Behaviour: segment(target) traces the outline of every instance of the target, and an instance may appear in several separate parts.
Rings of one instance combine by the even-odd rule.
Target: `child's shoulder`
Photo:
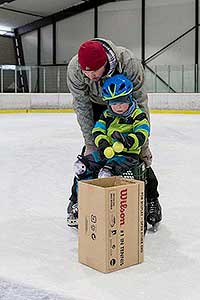
[[[99,120],[106,121],[106,120],[109,116],[109,112],[106,108],[104,111],[103,110],[100,116],[99,115]]]
[[[134,117],[138,115],[138,114],[142,114],[145,113],[143,109],[139,108],[139,106],[137,106],[133,112],[132,115]]]
[[[103,116],[107,118],[108,117],[113,117],[113,116],[109,111],[108,109],[105,109],[102,113]]]

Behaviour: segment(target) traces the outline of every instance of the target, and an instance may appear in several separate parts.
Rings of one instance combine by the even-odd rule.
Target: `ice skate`
[[[149,228],[149,231],[154,232],[156,232],[158,229],[160,222],[162,219],[162,210],[159,202],[158,199],[150,199],[152,200],[147,203],[147,221],[150,226],[151,224],[151,228]]]
[[[98,175],[98,178],[102,178],[111,177],[112,175],[111,168],[108,166],[104,166],[106,167],[101,168]]]
[[[67,224],[68,226],[78,228],[78,203],[73,203],[71,200],[67,209]]]

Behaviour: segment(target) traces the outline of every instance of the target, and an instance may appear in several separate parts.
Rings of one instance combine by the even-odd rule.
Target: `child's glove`
[[[124,146],[121,142],[118,141],[114,142],[114,143],[112,147],[114,151],[114,152],[119,153],[120,153],[124,150]]]
[[[104,155],[107,159],[112,158],[115,154],[115,153],[112,147],[108,146],[110,147],[107,147],[104,151]]]
[[[132,147],[133,146],[135,142],[134,138],[130,136],[126,136],[121,133],[118,131],[114,131],[112,135],[113,138],[117,140],[117,141],[122,143],[124,147],[128,149]]]
[[[114,155],[115,154],[114,151],[107,140],[103,139],[101,141],[100,139],[98,146],[98,150],[100,154],[101,159],[108,158],[112,158]]]

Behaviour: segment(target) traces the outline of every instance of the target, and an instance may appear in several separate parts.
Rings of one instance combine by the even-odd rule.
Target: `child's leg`
[[[100,171],[98,177],[107,177],[115,175],[121,175],[125,172],[129,170],[134,166],[138,165],[139,161],[139,159],[137,156],[131,157],[133,156],[128,156],[116,155],[112,158],[107,160],[107,161],[104,166]],[[108,176],[103,176],[104,174]]]
[[[78,221],[78,181],[80,180],[97,178],[98,174],[99,171],[102,166],[102,162],[100,158],[99,153],[96,151],[86,156],[80,155],[76,158],[78,158],[74,165],[75,173],[75,175],[72,188],[71,189],[71,196],[70,196],[68,205],[67,210],[68,217],[67,218],[67,222],[69,226],[73,226],[77,227]]]
[[[125,172],[129,170],[135,166],[138,165],[139,161],[140,160],[136,158],[138,157],[125,156],[119,155],[115,155],[115,156],[107,161],[106,166],[108,166],[112,168],[112,173],[113,171],[114,175],[120,175]]]
[[[78,202],[77,201],[78,183],[79,179],[80,180],[97,178],[98,174],[99,171],[102,166],[103,165],[98,152],[96,151],[86,156],[80,155],[78,155],[77,160],[74,164],[75,174],[72,187],[71,190],[71,195],[69,199],[71,201],[74,203]]]

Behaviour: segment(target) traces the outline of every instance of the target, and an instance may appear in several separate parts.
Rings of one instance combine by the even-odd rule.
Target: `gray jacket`
[[[101,105],[105,105],[105,101],[104,103],[101,96],[102,89],[102,85],[106,78],[110,77],[113,73],[122,73],[128,77],[133,83],[134,89],[133,93],[133,97],[137,100],[138,106],[144,110],[149,117],[148,103],[147,98],[147,94],[143,91],[144,75],[143,67],[138,59],[134,57],[133,53],[129,50],[123,47],[114,45],[112,42],[107,40],[98,38],[93,40],[99,40],[103,44],[106,49],[111,51],[115,57],[116,64],[112,72],[109,72],[97,82],[90,80],[81,70],[78,63],[78,55],[75,55],[71,60],[68,66],[67,75],[67,83],[69,90],[73,96],[73,107],[77,116],[77,119],[81,129],[86,145],[93,145],[92,129],[94,125],[92,105],[92,102],[97,103]]]

